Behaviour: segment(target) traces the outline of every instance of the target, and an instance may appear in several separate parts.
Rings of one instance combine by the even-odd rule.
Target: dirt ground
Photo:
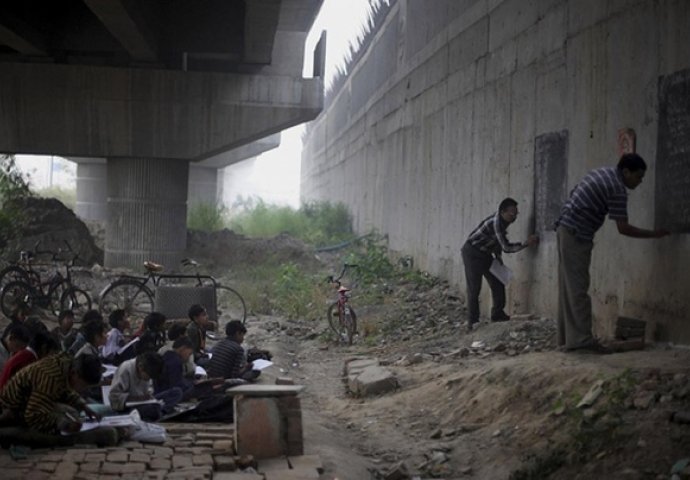
[[[249,342],[270,346],[276,353],[275,374],[288,375],[307,387],[303,397],[306,447],[309,453],[320,454],[328,470],[323,478],[345,480],[377,478],[469,478],[492,479],[515,478],[671,478],[671,468],[688,454],[690,431],[686,425],[670,422],[672,412],[686,410],[689,350],[654,349],[603,356],[545,351],[509,356],[502,352],[464,357],[458,351],[478,340],[495,337],[497,330],[511,331],[527,321],[485,325],[471,335],[458,332],[438,338],[420,338],[382,348],[327,345],[317,339],[310,340],[287,335],[286,320],[267,317],[251,319]],[[355,398],[349,395],[342,380],[344,361],[354,357],[377,357],[397,375],[401,387],[395,392],[371,398]],[[597,380],[604,380],[604,392],[591,408],[579,409],[575,406]],[[423,360],[408,366],[404,359],[419,353]],[[403,461],[410,476],[398,476]],[[265,326],[277,323],[282,327],[267,331]],[[646,392],[653,398],[645,404]]]

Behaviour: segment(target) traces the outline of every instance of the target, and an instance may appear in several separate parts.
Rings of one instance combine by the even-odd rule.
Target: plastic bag
[[[135,409],[131,414],[137,413],[131,417],[135,418],[134,425],[130,427],[130,433],[129,438],[132,440],[139,441],[143,443],[164,443],[167,439],[167,431],[162,425],[142,421],[139,416],[137,411]]]

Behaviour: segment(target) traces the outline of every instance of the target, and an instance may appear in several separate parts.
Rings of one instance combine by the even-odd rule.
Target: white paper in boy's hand
[[[257,359],[253,361],[252,366],[253,370],[262,370],[274,364],[273,363],[273,362],[267,360],[261,359]]]
[[[198,376],[203,376],[203,377],[207,376],[207,371],[202,367],[197,365],[195,368],[195,375]]]
[[[492,263],[490,268],[490,272],[500,281],[505,285],[509,284],[513,276],[513,274],[511,270],[497,259],[494,259]]]

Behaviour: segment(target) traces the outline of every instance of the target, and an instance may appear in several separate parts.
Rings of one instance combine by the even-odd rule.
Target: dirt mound
[[[304,266],[316,265],[318,261],[314,255],[312,249],[301,241],[287,234],[281,234],[271,238],[249,238],[227,229],[215,232],[205,232],[189,230],[187,240],[187,255],[209,266],[218,267],[232,267],[248,265],[263,262],[268,258],[277,263],[294,262]]]
[[[103,264],[103,250],[97,247],[87,227],[71,210],[58,200],[53,198],[27,197],[14,200],[12,208],[23,213],[22,219],[18,222],[14,231],[5,233],[6,242],[0,255],[8,261],[16,261],[21,250],[33,250],[35,244],[40,243],[38,249],[44,251],[66,251],[66,242],[71,248],[73,252],[79,255],[77,264],[90,266],[96,263]],[[70,254],[66,252],[65,256],[69,258]]]

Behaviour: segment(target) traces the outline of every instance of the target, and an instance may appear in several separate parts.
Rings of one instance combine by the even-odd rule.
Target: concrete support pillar
[[[218,169],[213,167],[206,167],[198,166],[190,162],[189,173],[189,186],[188,203],[190,207],[196,204],[216,204],[219,198]]]
[[[107,218],[107,169],[105,159],[99,158],[91,159],[80,159],[77,165],[76,192],[76,198],[75,213],[84,220],[105,222]]]
[[[107,164],[108,207],[107,224],[107,235],[105,249],[105,266],[110,267],[122,266],[140,268],[144,261],[149,260],[173,267],[182,259],[186,248],[186,217],[189,169],[187,160],[135,158],[109,158]]]

